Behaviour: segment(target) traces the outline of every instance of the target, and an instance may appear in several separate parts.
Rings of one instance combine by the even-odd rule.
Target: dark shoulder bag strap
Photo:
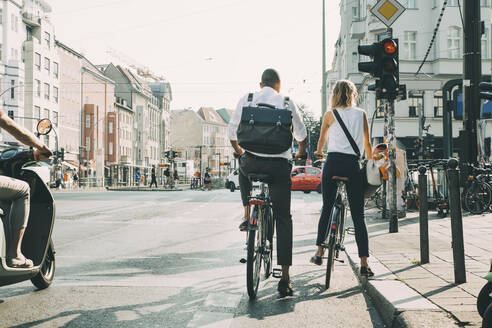
[[[359,148],[348,130],[342,119],[336,109],[335,110],[334,108],[333,113],[345,134],[354,151],[359,158],[361,158],[361,154]]]

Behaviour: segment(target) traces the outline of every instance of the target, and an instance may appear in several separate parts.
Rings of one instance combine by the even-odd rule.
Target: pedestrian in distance
[[[364,110],[354,106],[357,96],[357,89],[351,81],[341,80],[336,82],[332,92],[330,110],[324,115],[319,139],[315,156],[319,158],[324,158],[323,149],[328,140],[327,157],[323,168],[322,179],[323,206],[318,226],[318,233],[316,242],[317,252],[311,259],[311,263],[322,266],[322,259],[324,251],[323,244],[329,221],[330,214],[334,204],[337,190],[336,182],[332,177],[348,177],[347,192],[351,215],[354,225],[356,242],[360,259],[360,275],[365,276],[374,276],[368,264],[369,250],[368,234],[364,216],[364,196],[363,177],[360,171],[360,160],[333,112],[338,113],[350,134],[360,149],[365,149],[366,159],[371,159],[373,156],[369,133],[367,116]]]
[[[157,183],[156,174],[155,166],[153,164],[151,171],[151,182],[149,187],[152,188],[153,185],[155,184],[156,189],[158,187]]]
[[[165,171],[164,172],[164,177],[165,181],[164,182],[166,187],[168,188],[172,188],[170,182],[171,178],[170,180],[170,172],[169,167],[166,167]]]
[[[174,187],[177,189],[179,181],[179,175],[177,169],[174,169],[173,177],[174,183]]]
[[[299,115],[295,104],[291,99],[280,94],[281,81],[277,72],[273,69],[266,69],[261,76],[260,91],[246,95],[239,100],[234,114],[230,121],[228,129],[228,135],[236,157],[239,157],[239,184],[244,212],[243,221],[238,228],[242,231],[247,231],[250,212],[249,198],[252,186],[247,174],[265,174],[271,176],[273,181],[269,183],[270,193],[273,205],[273,215],[277,230],[277,262],[282,268],[282,275],[278,285],[278,291],[283,296],[289,296],[293,294],[289,271],[292,264],[293,230],[291,211],[291,179],[290,175],[292,167],[289,161],[293,158],[289,149],[279,153],[268,154],[241,148],[239,144],[238,133],[244,107],[259,107],[265,104],[274,108],[288,110],[292,112],[293,137],[298,141],[299,150],[295,157],[296,159],[306,156],[306,144],[307,134],[305,125]]]
[[[55,173],[55,186],[56,188],[61,189],[62,187],[62,182],[63,176],[62,172],[60,168],[58,168]]]
[[[203,184],[204,182],[204,189],[202,190],[209,190],[209,192],[212,188],[212,180],[211,176],[209,172],[210,169],[208,168],[206,168],[206,170],[204,174],[204,179]]]
[[[78,187],[78,179],[79,181],[78,174],[75,172],[74,171],[72,178],[74,182],[74,187]]]

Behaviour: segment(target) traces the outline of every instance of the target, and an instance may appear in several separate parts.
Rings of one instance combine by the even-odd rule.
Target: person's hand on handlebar
[[[235,151],[234,150],[233,155],[236,159],[239,158],[243,153],[244,155],[244,151],[241,149],[237,150],[239,151]]]
[[[318,159],[322,159],[326,156],[325,155],[322,151],[320,152],[321,151],[316,151],[314,154],[314,156]]]
[[[294,160],[298,161],[299,160],[306,160],[307,158],[307,153],[306,151],[300,152],[302,151],[298,151],[294,156]]]
[[[35,161],[39,161],[43,159],[46,159],[52,156],[53,156],[53,154],[51,150],[44,145],[43,146],[35,150],[33,154],[34,156]]]

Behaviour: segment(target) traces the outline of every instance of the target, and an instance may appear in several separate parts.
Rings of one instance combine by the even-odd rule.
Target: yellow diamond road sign
[[[371,9],[372,14],[376,16],[379,20],[387,26],[390,27],[402,13],[406,10],[404,6],[400,4],[397,0],[381,0],[376,4]]]

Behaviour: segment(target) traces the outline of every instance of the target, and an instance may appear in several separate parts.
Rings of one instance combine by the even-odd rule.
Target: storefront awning
[[[78,165],[75,165],[69,162],[65,161],[64,161],[60,163],[62,164],[62,165],[69,168],[69,169],[74,170],[78,170]]]

